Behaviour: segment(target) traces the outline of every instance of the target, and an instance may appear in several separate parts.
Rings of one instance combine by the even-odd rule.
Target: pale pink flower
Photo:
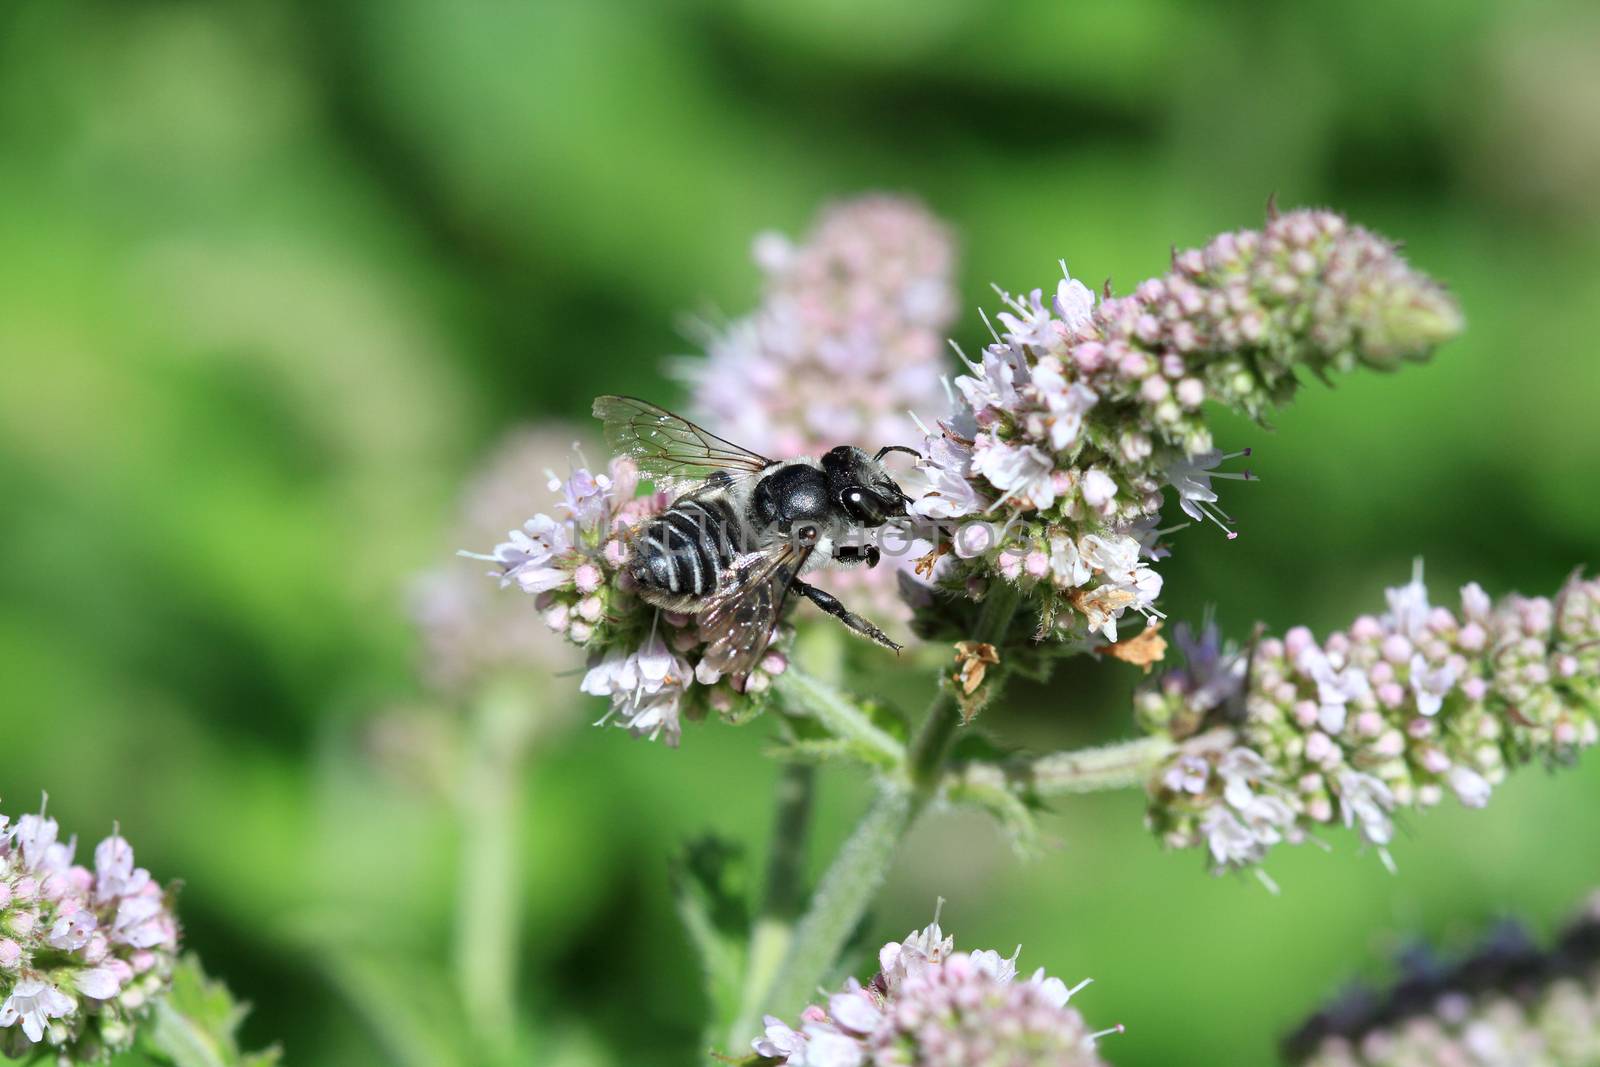
[[[47,1042],[63,1063],[96,1060],[130,1045],[137,1016],[167,985],[179,939],[165,891],[134,863],[132,848],[119,833],[105,839],[95,848],[95,873],[73,863],[72,841],[60,842],[57,822],[42,813],[24,816],[13,825],[0,816],[0,928],[7,935],[0,938],[0,1041],[10,1053],[25,1056]]]
[[[1019,981],[1016,963],[1020,948],[1007,957],[995,951],[958,952],[936,922],[879,950],[880,972],[864,985],[852,977],[822,1005],[811,1005],[803,1014],[799,1032],[768,1016],[765,1035],[751,1043],[757,1053],[793,1067],[989,1067],[996,1064],[1025,1064],[1047,1067],[1100,1067],[1096,1039],[1122,1028],[1092,1034],[1068,1001],[1088,982],[1072,987],[1039,969],[1028,979]]]
[[[1151,825],[1170,845],[1208,848],[1218,867],[1257,864],[1269,844],[1303,839],[1314,825],[1336,818],[1387,858],[1397,810],[1430,807],[1452,793],[1467,807],[1483,807],[1513,765],[1533,759],[1561,763],[1600,740],[1595,698],[1600,692],[1600,582],[1573,576],[1554,600],[1509,596],[1493,603],[1476,584],[1463,589],[1460,614],[1430,603],[1419,565],[1411,583],[1388,591],[1388,613],[1367,616],[1320,642],[1303,626],[1258,642],[1249,658],[1223,652],[1214,632],[1198,642],[1179,633],[1188,666],[1170,670],[1135,700],[1141,724],[1178,742],[1170,760],[1151,779]],[[1262,797],[1272,798],[1257,826],[1239,815]]]
[[[912,490],[914,513],[937,520],[982,511],[1020,519],[1042,540],[1098,534],[1132,537],[1153,561],[1166,553],[1155,544],[1165,489],[1173,489],[1179,509],[1195,522],[1212,522],[1236,536],[1213,483],[1219,479],[1252,477],[1249,471],[1219,471],[1220,463],[1249,453],[1218,451],[1206,420],[1205,401],[1217,402],[1259,419],[1291,394],[1301,368],[1322,376],[1363,363],[1383,367],[1422,356],[1460,330],[1460,313],[1439,287],[1404,263],[1387,242],[1329,212],[1300,211],[1270,218],[1263,230],[1221,235],[1205,248],[1175,253],[1171,272],[1136,285],[1132,294],[1096,302],[1087,288],[1064,273],[1049,304],[1041,288],[1019,298],[1000,290],[1004,309],[994,317],[994,341],[954,384],[959,408],[928,436],[928,453],[940,437],[972,452],[970,466],[924,460],[925,479]],[[942,585],[973,595],[991,580],[1015,581],[1037,596],[1039,615],[1063,637],[1082,638],[1084,630],[1113,634],[1121,593],[1092,589],[1063,599],[1024,569],[1007,563],[1028,549],[998,542],[986,553],[968,554],[937,572]],[[1156,581],[1138,581],[1143,611]],[[969,494],[951,484],[955,474],[973,484]]]

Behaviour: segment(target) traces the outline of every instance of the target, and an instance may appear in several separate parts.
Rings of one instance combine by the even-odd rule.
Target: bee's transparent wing
[[[770,548],[746,555],[734,563],[719,589],[710,596],[698,616],[700,632],[707,643],[703,661],[724,675],[743,675],[752,670],[765,652],[782,612],[791,585],[813,550],[813,546],[786,540]]]
[[[631,457],[646,475],[669,479],[679,484],[706,479],[720,471],[736,477],[754,475],[772,465],[774,461],[728,441],[652,403],[633,397],[607,395],[596,398],[592,409],[594,416],[602,421],[606,440],[617,454]]]

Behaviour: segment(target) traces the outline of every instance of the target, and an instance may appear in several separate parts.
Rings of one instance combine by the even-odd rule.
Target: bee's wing
[[[724,675],[738,675],[750,672],[764,654],[780,616],[791,585],[813,550],[813,546],[785,540],[769,548],[746,555],[734,563],[720,588],[710,596],[698,617],[701,635],[708,642],[703,661]]]
[[[649,402],[633,397],[606,395],[596,398],[592,409],[594,416],[602,421],[606,440],[616,453],[631,457],[645,474],[684,483],[707,478],[720,470],[736,477],[756,474],[772,465],[774,461],[726,440],[685,419]]]

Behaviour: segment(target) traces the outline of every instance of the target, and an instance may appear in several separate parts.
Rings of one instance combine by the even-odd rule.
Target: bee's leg
[[[835,548],[832,559],[843,566],[852,566],[864,563],[870,569],[878,565],[881,558],[881,550],[875,545],[840,545]]]
[[[790,585],[792,590],[806,597],[822,610],[838,619],[849,628],[865,637],[898,653],[902,647],[872,623],[851,612],[834,596],[826,591],[803,581],[797,580]]]

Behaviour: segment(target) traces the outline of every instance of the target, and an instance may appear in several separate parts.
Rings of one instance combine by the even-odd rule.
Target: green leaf
[[[207,978],[196,956],[189,954],[176,967],[170,992],[155,1004],[149,1024],[139,1030],[141,1051],[178,1067],[272,1067],[279,1062],[281,1052],[276,1048],[254,1053],[242,1052],[237,1041],[237,1031],[248,1011],[248,1006],[235,1000],[224,984]]]
[[[969,729],[958,736],[951,748],[950,762],[955,765],[980,762],[998,764],[1004,764],[1016,759],[1021,751],[1018,746],[1001,744],[980,729]]]
[[[374,1036],[389,1055],[391,1063],[405,1067],[458,1067],[466,1063],[465,1054],[449,1028],[439,1025],[438,1019],[462,1017],[464,1009],[452,985],[444,980],[437,968],[386,953],[330,946],[319,952],[318,960],[333,983],[367,1023]]]
[[[901,710],[874,699],[866,699],[861,702],[860,706],[866,713],[871,723],[903,744],[909,741],[911,734],[911,725],[906,716]]]
[[[952,777],[947,786],[947,797],[952,803],[971,805],[987,812],[998,821],[1015,851],[1024,858],[1037,855],[1041,848],[1040,832],[1034,814],[1036,807],[1024,793],[1011,787],[997,768],[993,774],[976,774],[968,773]]]
[[[747,944],[751,929],[748,878],[740,846],[710,835],[688,844],[672,866],[672,887],[680,919],[699,957],[714,1019],[731,1018],[737,1012],[744,985]]]

